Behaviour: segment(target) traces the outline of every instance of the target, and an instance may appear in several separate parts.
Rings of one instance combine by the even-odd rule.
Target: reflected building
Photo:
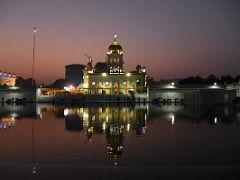
[[[146,123],[148,115],[148,106],[126,107],[121,107],[117,106],[110,107],[106,106],[96,107],[90,106],[92,107],[81,107],[65,108],[63,113],[65,117],[65,129],[68,131],[83,131],[87,138],[90,142],[95,132],[96,134],[105,134],[106,140],[106,149],[112,160],[114,165],[117,165],[119,157],[122,155],[124,147],[124,132],[132,130],[136,132],[137,136],[139,136],[146,133]]]
[[[32,118],[37,117],[36,108],[35,103],[34,105],[32,104],[16,105],[18,104],[0,104],[0,118],[3,117],[13,117],[17,119],[26,118],[24,117]]]
[[[236,119],[236,113],[234,109],[228,106],[186,106],[185,105],[184,110],[182,113],[182,117],[197,122],[195,123],[200,123],[206,121],[210,124],[213,125],[222,123],[229,124],[233,123],[233,120]]]
[[[179,120],[182,121],[192,123],[201,123],[206,122],[211,125],[224,124],[230,124],[235,123],[239,124],[240,119],[237,115],[238,113],[234,108],[227,106],[221,106],[223,105],[217,106],[188,106],[190,105],[180,106],[173,105],[159,106],[151,105],[149,109],[150,109],[149,117],[152,119],[153,118],[158,118],[160,117],[167,120],[173,125],[175,125]]]
[[[69,132],[74,133],[81,136],[85,134],[84,143],[86,139],[90,141],[95,138],[96,134],[104,136],[106,156],[114,165],[118,165],[121,161],[121,156],[126,154],[126,137],[136,134],[137,137],[141,136],[148,132],[148,125],[151,119],[155,121],[164,121],[173,126],[166,126],[172,128],[179,123],[184,123],[191,126],[194,123],[208,123],[212,125],[231,125],[235,123],[238,125],[240,124],[240,112],[226,106],[217,106],[213,108],[198,106],[179,106],[175,105],[163,106],[142,105],[128,106],[117,106],[117,104],[109,106],[105,106],[102,104],[87,104],[83,107],[76,106],[72,107],[57,106],[44,104],[37,104],[36,107],[31,105],[2,105],[0,108],[0,128],[3,129],[3,128],[7,129],[16,125],[18,119],[22,117],[28,117],[33,118],[39,115],[40,117],[51,113],[55,115],[59,121],[65,120],[65,130]],[[34,136],[34,123],[32,127],[33,129],[33,138]],[[50,123],[54,129],[55,124]],[[42,122],[46,123],[47,121]]]
[[[36,112],[36,106],[31,104],[20,105],[12,104],[4,104],[0,105],[0,129],[5,129],[13,127],[16,125],[16,121],[21,119],[24,118],[35,118],[39,117]]]
[[[142,135],[146,133],[146,128],[147,118],[147,114],[146,112],[137,110],[138,112],[135,114],[137,115],[136,118],[136,126],[135,124],[136,133],[138,136]]]
[[[112,107],[104,106],[102,107],[83,107],[67,108],[63,109],[63,113],[66,121],[80,121],[78,122],[83,124],[83,130],[87,132],[93,131],[97,133],[105,133],[108,131],[107,130],[111,129],[116,126],[121,126],[123,130],[127,130],[128,131],[131,129],[138,131],[140,130],[142,134],[144,134],[146,129],[147,111],[147,106],[131,107],[118,107],[120,106]],[[55,113],[59,113],[59,111],[52,108],[43,108],[43,110],[46,109],[45,110],[49,109],[54,110]],[[69,123],[68,122],[65,124],[67,125]]]
[[[69,115],[65,116],[65,129],[69,131],[82,131],[83,129],[83,120],[79,115],[75,114],[67,114]]]
[[[4,118],[0,118],[0,129],[5,129],[10,128],[14,126],[15,126],[16,122],[16,119],[13,117],[2,117]]]
[[[42,108],[49,111],[53,111],[58,114],[61,114],[65,116],[65,126],[67,131],[84,133],[87,140],[94,139],[94,135],[96,134],[105,136],[106,144],[106,152],[112,160],[113,164],[118,165],[120,156],[124,154],[124,137],[127,135],[128,131],[134,132],[137,137],[144,135],[147,131],[148,123],[151,123],[148,119],[156,119],[159,121],[166,121],[173,127],[181,123],[189,123],[189,125],[196,123],[207,123],[211,125],[221,125],[225,124],[230,125],[235,123],[239,125],[240,119],[239,113],[231,107],[225,106],[208,107],[204,106],[186,106],[174,105],[158,106],[150,105],[148,109],[148,105],[132,106],[119,106],[112,104],[112,106],[104,106],[96,104],[87,104],[83,107],[72,107],[66,108],[53,106],[50,108]]]
[[[123,125],[116,123],[117,124],[112,123],[109,128],[108,128],[106,133],[107,147],[107,152],[110,156],[112,160],[114,165],[118,165],[118,160],[121,155],[122,155],[123,151],[123,142],[124,138],[123,133]]]
[[[109,130],[113,130],[112,134],[113,132],[114,134],[114,128],[118,127],[122,129],[122,130],[126,130],[128,131],[131,129],[138,131],[139,131],[139,127],[144,134],[146,128],[147,112],[147,106],[143,106],[141,107],[93,107],[85,108],[83,109],[83,113],[84,125],[85,125],[89,127],[93,126],[94,130],[95,131],[99,133],[105,133]]]

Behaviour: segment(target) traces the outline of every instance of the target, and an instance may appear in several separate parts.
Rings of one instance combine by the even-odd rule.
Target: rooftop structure
[[[147,95],[147,76],[145,68],[138,65],[134,71],[130,72],[124,72],[123,65],[124,65],[123,56],[123,48],[117,40],[117,36],[115,33],[113,41],[108,48],[107,53],[106,66],[107,64],[107,72],[100,73],[99,71],[95,71],[93,64],[93,61],[90,57],[89,61],[85,67],[84,74],[83,92],[86,94],[118,94],[131,95],[133,96],[137,94],[143,94]]]
[[[9,72],[10,73],[0,71],[0,86],[15,86],[16,80],[17,79],[15,74],[13,74]]]

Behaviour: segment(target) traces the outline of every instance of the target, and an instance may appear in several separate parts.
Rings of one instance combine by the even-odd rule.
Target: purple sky
[[[32,46],[33,42],[32,31],[33,27],[37,25],[36,60],[36,75],[37,83],[49,83],[58,78],[64,77],[64,65],[75,63],[86,63],[87,59],[82,53],[90,54],[95,62],[105,60],[107,48],[113,40],[113,34],[118,33],[118,39],[124,50],[125,70],[133,70],[138,63],[146,67],[148,74],[157,80],[163,78],[178,78],[186,76],[199,74],[203,76],[210,74],[222,75],[227,74],[237,75],[240,71],[240,0],[234,0],[117,0],[0,0],[0,70],[14,73],[18,76],[31,77],[32,55]]]

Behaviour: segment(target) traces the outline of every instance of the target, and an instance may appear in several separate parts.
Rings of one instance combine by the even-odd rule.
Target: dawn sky
[[[177,78],[199,74],[203,76],[211,74],[221,75],[228,74],[237,75],[240,71],[240,0],[234,0],[117,0],[21,0],[0,0],[0,70],[14,73],[18,76],[31,77],[33,35],[32,28],[37,25],[36,60],[36,77],[37,83],[50,83],[58,78],[63,78],[65,65],[75,63],[86,64],[88,60],[82,53],[86,53],[92,57],[95,63],[99,61],[105,61],[106,50],[113,40],[113,34],[118,33],[118,40],[122,46],[124,51],[125,70],[133,70],[139,64],[145,66],[149,75],[157,80],[164,78]]]

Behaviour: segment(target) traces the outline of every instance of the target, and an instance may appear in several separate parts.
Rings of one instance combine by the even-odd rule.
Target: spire
[[[33,33],[36,33],[37,32],[37,28],[35,26],[33,29]]]
[[[114,37],[114,41],[117,41],[117,36],[118,36],[115,32]]]

